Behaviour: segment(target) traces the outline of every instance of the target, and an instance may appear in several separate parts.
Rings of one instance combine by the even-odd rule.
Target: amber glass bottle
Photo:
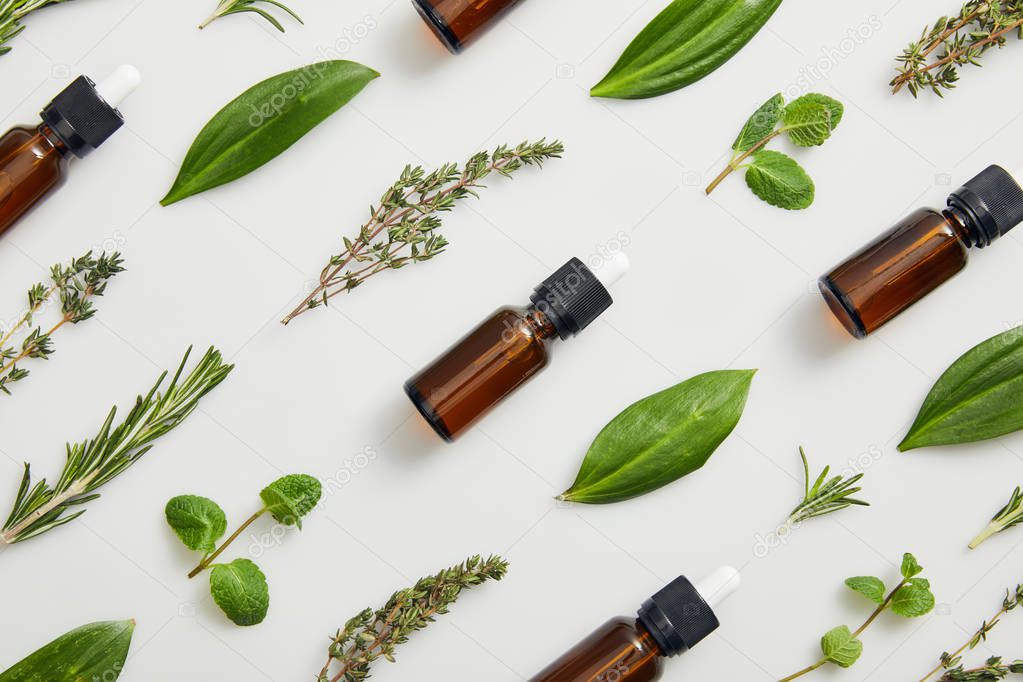
[[[476,38],[497,19],[521,0],[413,0],[418,11],[440,40],[454,53],[460,52],[464,46]]]
[[[568,339],[580,332],[608,308],[613,302],[607,288],[629,267],[624,255],[620,253],[599,268],[600,277],[575,257],[534,289],[529,307],[502,307],[427,367],[406,382],[405,391],[422,415],[444,440],[451,441],[517,388],[548,365],[551,344],[557,339]]]
[[[689,650],[720,625],[712,609],[739,585],[739,574],[731,567],[723,567],[695,585],[682,575],[643,604],[636,618],[619,617],[610,620],[530,680],[530,682],[650,682],[662,678],[665,659],[681,654]]]
[[[0,137],[0,233],[6,230],[33,206],[64,182],[69,159],[73,156],[83,157],[99,146],[125,122],[116,106],[138,83],[138,72],[131,67],[120,67],[112,76],[98,85],[84,76],[78,78],[42,110],[43,122],[36,127],[15,127]]]
[[[984,248],[1023,221],[1023,189],[1011,175],[999,166],[991,166],[950,195],[946,210],[919,209],[841,264],[819,279],[820,289],[830,309],[846,329],[857,338],[864,338],[958,273],[966,266],[970,247]]]

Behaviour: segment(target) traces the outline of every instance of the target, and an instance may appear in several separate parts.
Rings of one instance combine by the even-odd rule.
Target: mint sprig
[[[801,147],[819,146],[829,138],[843,117],[845,107],[837,100],[818,93],[811,93],[800,97],[786,105],[781,94],[774,95],[756,110],[743,127],[732,146],[733,154],[727,166],[705,190],[708,195],[732,173],[744,168],[746,183],[757,196],[771,205],[790,210],[804,209],[811,205],[816,194],[813,181],[803,168],[791,157],[778,151],[763,149],[772,139],[785,134],[794,145]]]

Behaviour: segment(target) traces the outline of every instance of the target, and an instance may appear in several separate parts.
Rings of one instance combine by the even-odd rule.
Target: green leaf
[[[286,525],[296,525],[301,530],[301,518],[314,508],[319,501],[322,491],[320,482],[314,477],[302,474],[291,474],[283,477],[275,481],[261,491],[260,496],[269,512],[277,521]]]
[[[930,612],[935,607],[935,598],[929,587],[929,582],[922,579],[915,579],[898,589],[892,599],[891,606],[893,612],[901,616],[910,618],[922,616]]]
[[[196,138],[186,156],[173,187],[160,203],[166,206],[193,195],[230,182],[248,174],[282,153],[317,125],[352,99],[370,82],[380,76],[376,71],[352,61],[335,60],[320,62],[272,77],[252,87],[228,104],[209,121]]]
[[[923,571],[923,567],[919,565],[918,561],[912,553],[905,553],[903,559],[900,570],[903,577],[907,579],[912,578],[916,576]]]
[[[210,589],[214,600],[231,621],[240,626],[251,626],[262,622],[267,614],[269,603],[269,592],[265,576],[256,564],[249,559],[239,558],[228,564],[217,564],[213,566],[210,576]]]
[[[858,660],[862,653],[863,645],[852,633],[848,627],[843,625],[832,629],[823,636],[821,642],[821,648],[825,658],[829,661],[843,668],[851,667]]]
[[[830,123],[831,115],[830,109],[819,103],[798,100],[786,107],[782,117],[784,130],[794,144],[804,147],[817,146],[823,144],[830,136],[832,128]]]
[[[608,74],[591,91],[591,96],[630,99],[653,97],[680,89],[708,75],[730,59],[756,35],[778,8],[782,0],[675,0],[646,26],[628,47]]]
[[[90,680],[114,681],[119,677],[127,656],[135,624],[133,620],[90,623],[70,631],[47,644],[0,674],[0,682],[80,682]]]
[[[733,430],[742,414],[755,370],[721,370],[698,375],[670,388],[636,402],[613,419],[598,435],[590,447],[573,484],[559,499],[575,502],[600,504],[616,502],[642,495],[674,481],[702,467],[720,444]]]
[[[809,93],[798,98],[788,105],[790,107],[797,108],[809,104],[818,104],[822,105],[828,109],[830,114],[829,123],[832,131],[837,128],[844,115],[844,105],[839,101],[825,95],[818,93]]]
[[[784,98],[780,93],[775,95],[762,105],[748,120],[732,146],[733,151],[742,152],[747,151],[773,132],[776,126],[781,119],[784,106]]]
[[[188,549],[210,553],[216,548],[216,541],[226,532],[227,522],[225,513],[215,502],[207,498],[193,495],[182,495],[170,499],[165,508],[165,516],[168,523]]]
[[[924,447],[975,442],[995,438],[1023,429],[1023,327],[1018,327],[987,340],[970,350],[954,362],[932,388],[907,435],[898,447],[901,452]]]
[[[813,181],[796,161],[782,153],[771,150],[761,149],[754,153],[745,174],[746,183],[754,193],[763,200],[772,205],[789,210],[805,209],[813,203],[815,191]]]
[[[845,581],[846,586],[878,604],[884,603],[886,595],[886,588],[884,583],[878,578],[870,576],[851,577]]]

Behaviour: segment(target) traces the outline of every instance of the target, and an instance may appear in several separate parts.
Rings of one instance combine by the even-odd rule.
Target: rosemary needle
[[[799,446],[799,450],[804,470],[804,500],[792,510],[787,522],[788,525],[795,525],[811,518],[841,510],[853,505],[870,506],[867,502],[850,497],[862,489],[854,486],[863,476],[862,472],[844,480],[841,474],[827,479],[831,467],[826,466],[811,486],[808,461],[803,447]]]

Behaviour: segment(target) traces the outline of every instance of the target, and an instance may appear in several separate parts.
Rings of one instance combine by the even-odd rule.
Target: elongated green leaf
[[[702,374],[634,403],[611,421],[598,435],[590,447],[572,487],[560,496],[562,500],[597,504],[617,502],[644,494],[674,481],[702,467],[720,444],[733,430],[742,414],[755,370],[723,370]]]
[[[291,474],[283,477],[275,481],[261,491],[260,496],[272,516],[280,523],[287,525],[295,525],[301,530],[301,517],[311,511],[319,501],[322,493],[322,487],[319,481],[314,477],[302,474]]]
[[[815,194],[815,187],[813,181],[801,166],[792,158],[780,152],[761,148],[752,157],[745,174],[746,183],[753,192],[763,200],[772,205],[789,210],[797,210],[806,208],[812,204]]]
[[[249,559],[239,558],[228,564],[220,564],[214,565],[210,575],[210,589],[214,600],[232,622],[241,626],[251,626],[262,622],[267,614],[269,603],[269,591],[265,576],[256,564]]]
[[[704,77],[722,65],[748,43],[773,15],[782,0],[674,0],[631,43],[608,74],[591,91],[591,96],[628,99],[653,97],[680,89]]]
[[[214,550],[216,541],[225,533],[227,525],[226,515],[216,503],[208,498],[191,495],[182,495],[170,499],[165,508],[165,516],[168,523],[188,549],[209,553]]]
[[[80,682],[92,680],[114,681],[118,678],[123,668],[128,652],[135,624],[133,620],[97,622],[85,625],[70,631],[44,646],[0,674],[0,682]]]
[[[829,661],[843,668],[851,667],[858,660],[862,653],[863,645],[852,633],[848,627],[843,625],[832,629],[822,637],[821,648],[825,658]]]
[[[860,576],[850,578],[845,581],[846,586],[878,604],[884,603],[886,594],[886,589],[884,583],[878,578],[870,576]]]
[[[749,118],[732,146],[733,150],[740,152],[747,151],[774,131],[777,124],[781,119],[784,108],[784,98],[780,93],[773,96],[766,102]]]
[[[380,74],[366,66],[350,61],[334,60],[320,62],[272,77],[252,87],[227,105],[210,120],[200,132],[188,152],[173,186],[161,204],[166,206],[193,195],[227,183],[246,175],[282,153],[317,125],[347,103]]]
[[[975,442],[994,438],[1023,429],[1023,327],[1018,327],[994,337],[976,346],[953,363],[932,388],[907,435],[898,447],[900,451],[932,446]]]

